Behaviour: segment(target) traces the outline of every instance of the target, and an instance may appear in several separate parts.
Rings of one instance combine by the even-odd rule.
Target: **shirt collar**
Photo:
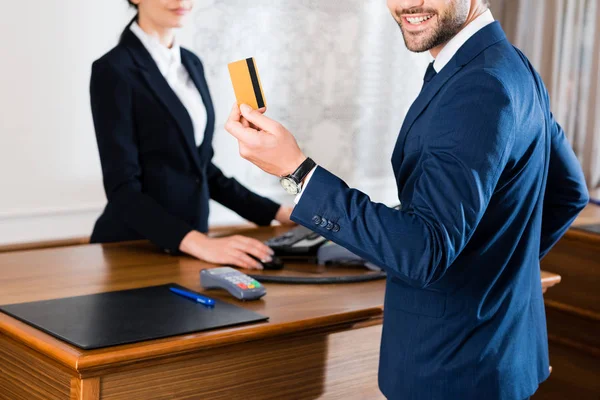
[[[489,24],[494,22],[494,18],[490,10],[488,9],[457,33],[442,49],[434,61],[434,68],[438,74],[442,69],[452,58],[462,46],[465,43],[477,32]]]
[[[174,68],[181,64],[181,50],[176,38],[175,37],[171,48],[164,46],[157,37],[147,34],[135,21],[130,27],[130,29],[140,40],[151,56],[154,61],[157,65],[162,75],[165,76]]]

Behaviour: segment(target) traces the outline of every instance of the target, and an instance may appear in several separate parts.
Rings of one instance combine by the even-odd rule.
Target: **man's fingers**
[[[251,107],[243,103],[239,108],[243,117],[260,129],[267,131],[272,133],[276,131],[280,125],[276,122],[265,116],[260,112],[252,109]]]
[[[241,113],[237,103],[234,103],[231,110],[230,115],[228,119],[230,120],[239,121],[241,117]]]
[[[236,120],[230,117],[227,121],[225,125],[225,129],[232,135],[241,142],[252,145],[259,139],[258,135],[258,131],[249,127],[245,127],[240,120]]]
[[[249,128],[250,127],[250,123],[243,117],[242,118],[241,116],[240,121],[245,128]]]
[[[251,125],[250,124],[247,119],[242,116],[239,106],[235,103],[234,102],[230,115],[230,119],[239,120],[245,127],[249,127]],[[267,107],[263,107],[257,110],[257,111],[262,114],[266,113]]]
[[[252,128],[248,120],[240,114],[240,110],[236,103],[234,103],[229,117],[225,125],[225,129],[237,139],[241,142],[250,145],[255,145],[260,138],[257,130]]]

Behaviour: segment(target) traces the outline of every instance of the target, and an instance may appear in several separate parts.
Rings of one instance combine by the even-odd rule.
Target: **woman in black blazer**
[[[273,252],[260,241],[240,236],[210,238],[205,235],[208,229],[209,199],[213,199],[258,225],[269,225],[274,218],[282,223],[290,223],[291,208],[283,207],[248,190],[234,179],[226,177],[212,162],[213,152],[211,142],[214,129],[215,114],[201,63],[197,56],[176,44],[174,33],[193,6],[192,0],[127,0],[139,10],[136,17],[125,29],[117,46],[93,64],[90,89],[92,110],[108,204],[96,223],[91,238],[93,243],[148,239],[168,252],[183,252],[212,263],[229,264],[247,268],[263,268],[251,255],[260,260],[269,261]]]

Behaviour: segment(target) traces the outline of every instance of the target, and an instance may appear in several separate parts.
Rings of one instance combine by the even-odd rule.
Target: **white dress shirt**
[[[486,26],[494,21],[491,11],[488,9],[461,30],[444,46],[435,59],[433,66],[437,74],[448,63],[457,52],[473,35]],[[308,185],[311,178],[316,168],[315,166],[308,175],[300,192],[296,196],[294,201],[297,205],[302,196],[304,190]]]
[[[198,90],[185,67],[181,61],[181,48],[175,40],[171,48],[169,48],[160,43],[158,38],[148,34],[135,22],[131,25],[130,29],[140,40],[151,56],[161,73],[186,109],[192,120],[196,146],[201,145],[204,138],[204,133],[207,121],[207,116],[205,107],[200,94]]]
[[[473,35],[486,26],[495,21],[490,10],[489,9],[483,13],[471,22],[460,31],[449,41],[446,44],[435,59],[433,67],[438,74],[443,67],[447,64],[458,51]]]

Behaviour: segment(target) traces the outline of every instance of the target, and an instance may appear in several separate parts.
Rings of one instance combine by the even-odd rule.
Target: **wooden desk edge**
[[[339,313],[305,320],[295,321],[274,325],[263,323],[229,330],[204,332],[180,336],[175,341],[173,337],[146,342],[95,350],[81,350],[0,312],[0,333],[56,361],[81,375],[109,367],[115,367],[176,355],[182,355],[217,347],[299,333],[329,329],[336,327],[375,323],[380,323],[383,311],[382,306],[366,309]]]

